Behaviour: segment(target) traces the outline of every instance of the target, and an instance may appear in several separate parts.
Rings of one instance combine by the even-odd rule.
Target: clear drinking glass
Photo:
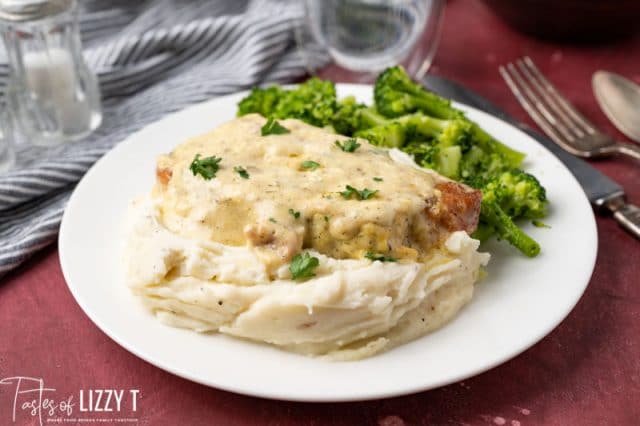
[[[306,24],[297,30],[298,45],[305,62],[309,68],[316,68],[322,53],[328,56],[333,61],[332,66],[334,75],[336,70],[348,79],[358,81],[369,81],[384,68],[401,63],[413,77],[420,78],[425,75],[431,64],[437,48],[445,0],[305,0]]]
[[[52,145],[81,138],[95,130],[101,122],[100,94],[96,77],[87,67],[82,56],[75,0],[0,0],[0,23],[8,57],[10,70],[8,93],[9,106],[14,116],[17,128],[26,140],[37,145]]]

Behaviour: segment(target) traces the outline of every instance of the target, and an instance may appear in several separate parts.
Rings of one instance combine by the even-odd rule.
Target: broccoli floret
[[[432,145],[428,142],[414,142],[402,148],[403,151],[413,156],[415,162],[420,166],[438,171],[438,173],[453,179],[457,179],[459,172],[459,166],[461,155],[461,151],[460,146],[452,146]]]
[[[460,168],[460,177],[462,181],[468,185],[480,189],[488,178],[502,172],[512,168],[509,161],[505,159],[501,153],[495,152],[487,152],[478,146],[474,145],[462,156]]]
[[[337,106],[335,87],[333,82],[321,80],[317,78],[311,78],[294,89],[286,90],[276,86],[263,89],[254,88],[248,96],[241,100],[239,104],[238,115],[244,115],[250,113],[258,113],[266,117],[273,117],[278,119],[291,118],[297,118],[309,124],[321,127],[331,125],[333,116],[336,112]]]
[[[462,152],[466,152],[470,149],[471,145],[470,131],[471,127],[468,121],[461,119],[443,120],[427,116],[421,113],[416,113],[398,118],[396,120],[403,123],[412,128],[417,135],[433,138],[437,140],[437,144],[443,147],[459,146]]]
[[[450,121],[448,121],[446,127],[442,129],[442,133],[438,138],[441,144],[445,146],[459,146],[461,153],[465,153],[469,151],[473,145],[471,129],[472,128],[471,123],[465,120],[457,119]]]
[[[426,116],[420,113],[416,113],[406,117],[406,122],[415,134],[424,137],[430,137],[429,142],[438,151],[433,154],[429,165],[423,163],[423,166],[431,168],[443,175],[456,180],[460,179],[461,162],[463,154],[471,149],[470,127],[470,123],[462,119],[442,120]],[[405,117],[397,119],[401,121],[405,119]]]
[[[514,219],[520,218],[533,219],[539,219],[545,217],[547,213],[547,205],[546,190],[534,176],[518,169],[513,169],[495,175],[488,179],[482,186],[483,198],[488,201],[493,201],[497,202],[504,212]]]
[[[393,119],[388,119],[370,109],[362,109],[361,114],[361,125],[373,125],[373,127],[356,132],[357,136],[367,139],[374,145],[399,148],[413,155],[416,162],[424,167],[432,168],[442,174],[453,179],[460,179],[460,166],[463,153],[470,150],[471,145],[470,134],[470,123],[462,119],[443,120],[427,116],[421,113],[416,113]],[[410,149],[403,147],[411,143]]]
[[[537,219],[547,215],[547,201],[545,189],[535,177],[519,169],[511,169],[485,177],[479,177],[472,182],[472,186],[481,189],[483,195],[479,227],[473,236],[483,241],[494,233],[499,237],[507,240],[527,256],[532,257],[536,256],[540,250],[539,244],[525,233],[513,221],[520,218]]]
[[[297,118],[309,124],[321,127],[331,125],[331,121],[336,111],[336,95],[335,86],[333,82],[321,80],[315,77],[301,84],[292,90],[285,91],[275,108],[272,115],[276,118]]]
[[[240,101],[238,105],[237,115],[240,116],[252,113],[256,113],[266,116],[271,115],[284,93],[284,90],[278,86],[272,86],[267,88],[256,88],[252,89],[251,93]]]
[[[366,105],[357,102],[354,96],[349,96],[338,101],[336,105],[336,111],[331,120],[332,127],[336,132],[347,136],[351,136],[358,130],[362,129],[363,125],[361,122],[361,113],[363,109],[367,108]]]
[[[428,142],[424,141],[417,141],[407,145],[402,148],[402,151],[412,156],[415,162],[422,167],[433,169],[437,168],[437,158],[440,151],[440,147],[436,145],[432,145]]]
[[[503,211],[496,201],[488,200],[483,198],[481,203],[480,224],[479,228],[473,236],[482,240],[488,238],[493,231],[498,237],[506,240],[528,257],[534,257],[538,255],[540,251],[540,245],[514,223],[507,213]]]
[[[407,138],[407,127],[401,123],[390,121],[390,122],[356,132],[355,136],[366,139],[372,144],[375,145],[390,148],[399,148],[406,144]]]
[[[404,122],[387,118],[381,115],[374,108],[366,108],[359,110],[358,125],[359,130],[355,131],[355,136],[366,139],[374,145],[390,148],[399,148],[406,144],[413,133],[409,126]]]
[[[405,128],[408,138],[432,138],[436,140],[438,144],[444,147],[453,146],[460,146],[463,152],[469,151],[471,144],[471,128],[470,123],[462,119],[444,120],[435,118],[419,113],[410,114],[393,119],[382,116],[375,110],[371,108],[364,108],[359,111],[359,119],[358,124],[361,130],[373,130],[378,127],[382,127],[392,124],[397,124]]]
[[[374,99],[377,110],[384,115],[390,117],[396,117],[414,112],[421,111],[436,118],[447,119],[458,118],[462,116],[462,112],[452,107],[450,101],[426,90],[420,85],[412,80],[401,66],[395,66],[386,69],[378,77],[374,86]]]
[[[380,74],[374,86],[374,97],[376,109],[382,114],[389,117],[397,117],[418,111],[435,118],[450,120],[455,119],[468,121],[468,130],[474,145],[477,145],[488,153],[498,152],[511,168],[519,167],[524,157],[523,154],[508,147],[489,135],[476,124],[467,119],[463,112],[451,106],[451,102],[427,90],[421,85],[413,81],[402,67],[396,66],[387,69]],[[466,152],[465,147],[460,143],[462,150]]]

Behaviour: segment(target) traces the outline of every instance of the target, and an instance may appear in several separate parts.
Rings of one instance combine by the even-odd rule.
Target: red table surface
[[[56,247],[48,248],[0,282],[0,379],[16,376],[43,378],[47,387],[56,388],[55,398],[74,394],[74,417],[79,414],[78,390],[99,389],[139,389],[137,411],[133,413],[129,399],[124,401],[123,412],[86,415],[95,418],[130,417],[145,425],[239,425],[243,424],[308,425],[378,424],[383,425],[537,425],[623,425],[640,424],[640,244],[608,218],[598,217],[599,250],[594,274],[583,298],[557,329],[528,351],[489,372],[442,388],[402,397],[357,403],[322,404],[296,403],[259,399],[208,388],[171,375],[129,354],[94,326],[72,298],[61,273]],[[597,107],[589,84],[592,73],[601,68],[618,72],[640,83],[640,37],[608,45],[579,47],[538,41],[518,34],[499,21],[483,4],[474,0],[456,0],[448,3],[440,49],[432,72],[455,79],[480,93],[527,123],[534,125],[511,95],[497,72],[497,66],[526,54],[531,56],[547,76],[597,125],[622,139]],[[593,163],[596,167],[622,184],[633,202],[640,205],[640,163],[620,158]],[[0,386],[0,425],[11,425],[14,386]],[[18,406],[16,424],[39,424]],[[570,247],[580,241],[562,242]]]

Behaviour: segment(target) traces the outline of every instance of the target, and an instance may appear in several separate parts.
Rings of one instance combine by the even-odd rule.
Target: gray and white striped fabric
[[[328,59],[321,53],[309,55],[318,64],[305,64],[295,46],[295,28],[304,22],[300,2],[296,0],[215,1],[211,0],[103,1],[93,0],[82,3],[80,21],[87,62],[99,75],[103,97],[103,124],[95,133],[82,142],[64,145],[46,150],[26,145],[17,148],[18,161],[15,168],[0,176],[0,276],[19,265],[35,252],[55,240],[66,203],[74,186],[93,163],[129,134],[169,113],[216,96],[237,91],[268,82],[283,82],[304,75],[308,66],[320,65]],[[6,61],[0,55],[0,97],[6,88],[7,74]]]

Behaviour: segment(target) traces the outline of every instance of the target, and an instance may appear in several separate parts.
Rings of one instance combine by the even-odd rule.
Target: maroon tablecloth
[[[81,389],[86,410],[91,389],[115,389],[124,391],[120,413],[90,413],[84,418],[135,419],[143,425],[226,425],[243,424],[308,425],[375,424],[386,425],[534,425],[640,425],[640,241],[633,239],[608,218],[598,218],[599,248],[595,273],[583,298],[565,321],[545,339],[518,357],[482,375],[443,388],[399,398],[358,403],[328,404],[305,404],[256,399],[209,388],[175,377],[131,355],[98,330],[75,303],[62,277],[56,247],[50,247],[0,282],[0,381],[19,376],[43,379],[45,387],[57,389],[43,394],[55,399],[56,417],[60,417],[60,402],[72,394],[74,417],[83,417],[78,396]],[[591,73],[602,68],[615,71],[640,82],[640,37],[611,45],[575,47],[541,42],[519,35],[500,22],[476,0],[454,0],[447,6],[442,43],[432,72],[461,81],[532,125],[498,75],[497,66],[525,54],[530,55],[557,86],[597,125],[621,138],[597,107],[590,88]],[[640,164],[624,158],[593,163],[596,167],[621,182],[635,203],[640,205]],[[0,385],[0,425],[11,425],[16,384]],[[15,424],[39,424],[20,404],[36,394],[20,394]],[[21,390],[34,387],[24,379]],[[98,407],[105,408],[105,392]],[[134,395],[137,403],[135,412],[131,409]],[[568,248],[580,241],[565,242]],[[99,394],[92,392],[94,403]],[[113,397],[109,406],[116,408]]]

